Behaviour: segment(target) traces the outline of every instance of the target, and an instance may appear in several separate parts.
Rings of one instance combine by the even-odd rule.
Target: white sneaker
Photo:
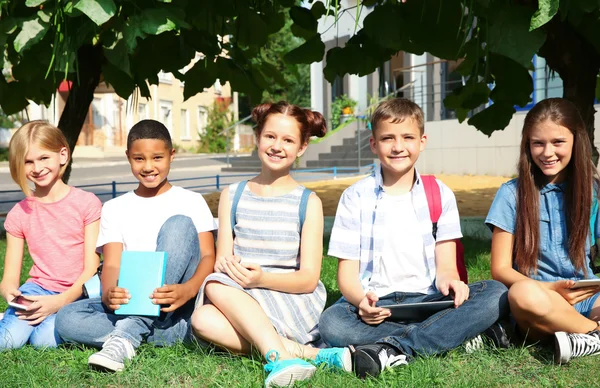
[[[483,336],[480,334],[475,337],[471,339],[466,341],[464,344],[465,352],[468,354],[470,354],[484,349],[484,343]]]
[[[594,330],[586,334],[559,332],[555,333],[555,362],[559,364],[566,364],[572,359],[578,357],[600,354],[600,331]]]
[[[102,345],[102,350],[91,355],[88,359],[88,365],[95,369],[114,372],[120,371],[124,369],[124,360],[131,360],[135,355],[135,350],[132,344],[129,340],[119,337],[111,337]]]

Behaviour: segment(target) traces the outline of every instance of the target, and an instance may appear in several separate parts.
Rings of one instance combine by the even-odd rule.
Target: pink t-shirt
[[[67,195],[59,201],[52,203],[41,203],[34,197],[26,198],[15,205],[7,215],[4,226],[7,232],[18,238],[25,239],[34,264],[30,270],[28,282],[33,282],[50,291],[61,292],[67,290],[82,273],[84,261],[84,230],[85,226],[98,220],[101,213],[101,202],[95,195],[77,188],[71,187]]]

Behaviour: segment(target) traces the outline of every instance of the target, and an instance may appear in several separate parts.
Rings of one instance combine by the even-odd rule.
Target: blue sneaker
[[[314,362],[318,365],[324,364],[333,369],[340,369],[347,372],[352,372],[352,364],[351,353],[348,348],[326,348],[320,350],[317,355]]]
[[[308,379],[312,377],[316,370],[315,366],[299,358],[284,360],[279,361],[279,353],[274,350],[270,350],[265,357],[267,361],[267,363],[264,367],[265,372],[269,373],[265,381],[265,387],[268,388],[277,386],[286,387],[293,385],[296,381],[300,381]],[[270,355],[275,352],[275,360],[271,360]]]

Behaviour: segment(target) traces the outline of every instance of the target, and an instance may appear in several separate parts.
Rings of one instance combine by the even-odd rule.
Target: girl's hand
[[[259,264],[251,263],[240,263],[236,261],[229,261],[226,266],[227,274],[235,281],[244,288],[251,288],[260,287],[263,272]]]
[[[8,302],[21,295],[21,293],[18,288],[8,286],[4,286],[4,285],[0,283],[0,296],[1,296]]]
[[[113,311],[119,309],[121,305],[128,303],[131,297],[127,289],[115,286],[110,288],[109,289],[105,296],[102,297],[102,301],[107,307]]]
[[[214,268],[214,272],[227,273],[227,263],[231,261],[236,261],[234,262],[240,263],[241,261],[241,257],[236,255],[231,255],[227,256],[218,256],[216,259]]]
[[[589,287],[584,287],[575,289],[571,289],[575,282],[574,280],[568,280],[559,280],[551,283],[547,283],[551,289],[555,291],[559,294],[568,302],[572,305],[574,305],[592,296],[600,291],[600,287],[595,286]]]
[[[23,295],[25,299],[33,301],[33,303],[24,310],[17,310],[15,314],[22,320],[27,320],[29,325],[36,325],[42,322],[47,317],[57,312],[62,307],[66,304],[63,295],[58,294],[56,295]]]
[[[361,319],[366,323],[370,325],[377,325],[383,322],[387,318],[391,316],[391,310],[375,306],[378,299],[377,295],[372,291],[368,291],[364,297],[359,304],[358,309],[358,313]]]
[[[155,289],[153,293],[149,296],[154,304],[165,305],[170,305],[167,307],[163,307],[159,310],[163,312],[170,312],[174,311],[183,305],[196,295],[192,292],[189,289],[185,284],[174,284],[172,285],[165,285],[162,287]]]

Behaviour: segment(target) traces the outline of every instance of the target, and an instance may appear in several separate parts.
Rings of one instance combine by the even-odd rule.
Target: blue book
[[[160,316],[160,305],[153,304],[150,296],[155,289],[163,286],[166,271],[167,257],[167,252],[147,252],[123,251],[121,259],[118,286],[127,289],[132,297],[127,304],[121,305],[119,309],[115,310],[115,315],[127,315]]]

